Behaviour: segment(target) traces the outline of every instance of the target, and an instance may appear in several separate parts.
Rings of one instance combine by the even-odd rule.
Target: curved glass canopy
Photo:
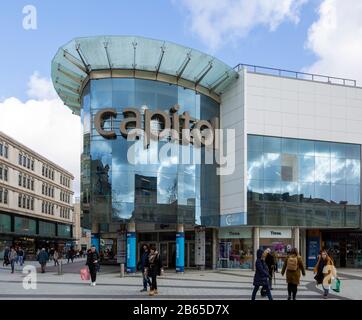
[[[238,76],[237,72],[227,65],[214,57],[193,49],[169,42],[133,36],[98,36],[92,37],[76,38],[59,48],[52,62],[52,80],[56,91],[65,104],[76,114],[80,115],[82,91],[89,79],[96,79],[110,77],[131,77],[157,80],[176,84],[193,89],[204,94],[208,95],[216,100]]]

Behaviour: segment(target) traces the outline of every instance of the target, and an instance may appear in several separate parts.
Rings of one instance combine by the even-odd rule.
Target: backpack
[[[296,271],[298,268],[298,258],[295,256],[290,256],[289,258],[288,256],[287,265],[287,270],[292,271]]]

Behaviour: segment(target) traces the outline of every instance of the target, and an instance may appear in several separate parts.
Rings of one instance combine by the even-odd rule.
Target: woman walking
[[[151,246],[150,247],[150,253],[148,257],[149,267],[151,278],[152,279],[150,292],[149,295],[152,296],[156,294],[158,294],[157,281],[157,276],[161,274],[162,264],[160,255],[156,249],[157,248],[153,245]]]
[[[58,249],[55,249],[53,255],[54,266],[59,265],[59,260],[58,262],[59,258],[59,254],[57,250]]]
[[[323,294],[323,298],[326,299],[328,298],[329,291],[331,283],[333,276],[335,279],[337,275],[335,266],[334,265],[333,260],[330,258],[325,250],[322,250],[320,255],[318,256],[318,260],[316,265],[314,268],[314,272],[317,275],[313,278],[316,280],[317,284],[322,284],[323,289],[324,293]]]
[[[255,298],[260,286],[262,286],[262,288],[266,290],[266,293],[269,299],[269,300],[273,300],[270,289],[269,284],[269,271],[267,266],[265,262],[262,258],[263,254],[263,250],[259,249],[257,251],[257,259],[255,263],[255,272],[254,279],[253,283],[254,287],[252,294],[252,300],[255,300]]]
[[[90,250],[88,251],[86,265],[88,266],[91,277],[91,286],[95,286],[96,284],[96,277],[98,266],[99,260],[99,256],[96,250],[95,246],[92,246]]]
[[[301,256],[298,255],[298,250],[294,247],[285,261],[281,273],[283,277],[286,271],[286,281],[288,285],[288,300],[292,300],[290,299],[296,300],[297,288],[300,283],[301,272],[304,276],[306,275],[305,270]]]

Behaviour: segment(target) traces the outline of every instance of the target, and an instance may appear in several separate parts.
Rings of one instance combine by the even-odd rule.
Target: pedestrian
[[[276,268],[276,266],[275,268],[276,262],[273,255],[272,254],[270,248],[268,248],[265,253],[265,262],[268,268],[269,272],[269,284],[270,290],[273,290],[272,285],[273,276]]]
[[[159,253],[156,249],[155,245],[151,245],[153,246],[150,246],[150,253],[148,257],[149,267],[149,271],[152,279],[151,286],[149,294],[151,296],[158,294],[157,281],[157,276],[161,274],[162,264],[161,258]]]
[[[53,255],[54,266],[59,265],[59,260],[58,262],[59,256],[59,254],[57,249],[55,249]]]
[[[10,262],[9,261],[9,257],[10,249],[9,247],[5,247],[3,259],[3,266],[8,266]]]
[[[45,248],[42,248],[38,255],[37,259],[39,263],[41,266],[41,273],[45,273],[46,262],[47,263],[49,259],[49,256]]]
[[[67,256],[68,260],[67,262],[68,264],[70,259],[73,264],[75,253],[75,252],[72,246],[68,251],[68,252]]]
[[[269,284],[269,271],[267,266],[264,260],[262,259],[263,255],[263,250],[258,248],[257,253],[257,258],[255,264],[255,272],[254,279],[253,283],[254,287],[252,294],[252,300],[255,300],[255,298],[260,286],[266,291],[266,295],[268,296],[269,300],[273,300],[270,289]]]
[[[22,248],[20,247],[19,247],[17,252],[18,256],[18,261],[21,267],[22,265],[23,267],[24,257],[24,252]]]
[[[92,246],[90,250],[88,250],[87,257],[86,265],[88,266],[91,277],[91,286],[95,286],[96,284],[96,276],[98,268],[99,260],[99,255],[97,251],[96,250],[95,246]]]
[[[288,300],[296,300],[297,288],[300,283],[301,272],[305,276],[306,274],[303,262],[301,256],[299,256],[297,248],[293,248],[288,256],[285,261],[281,273],[283,277],[286,271],[286,281],[288,285]]]
[[[144,251],[141,257],[140,263],[140,268],[142,273],[143,283],[143,289],[140,291],[143,292],[147,292],[147,283],[151,288],[151,281],[149,277],[149,246],[145,244],[144,243],[143,248]]]
[[[322,250],[320,253],[316,266],[314,268],[314,273],[316,273],[315,279],[317,283],[317,285],[322,284],[323,292],[323,298],[326,299],[328,298],[329,291],[331,283],[332,278],[337,276],[335,267],[333,261],[329,256],[326,251],[327,250]]]
[[[14,247],[11,247],[11,249],[8,256],[9,257],[9,261],[11,265],[11,271],[12,269],[11,273],[14,273],[15,265],[17,258],[17,253]]]

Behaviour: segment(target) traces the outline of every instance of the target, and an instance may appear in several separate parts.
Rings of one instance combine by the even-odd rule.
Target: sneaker
[[[144,289],[140,290],[140,292],[147,292],[147,288],[142,288]]]
[[[149,292],[149,296],[154,296],[155,293],[154,290],[152,290]]]

